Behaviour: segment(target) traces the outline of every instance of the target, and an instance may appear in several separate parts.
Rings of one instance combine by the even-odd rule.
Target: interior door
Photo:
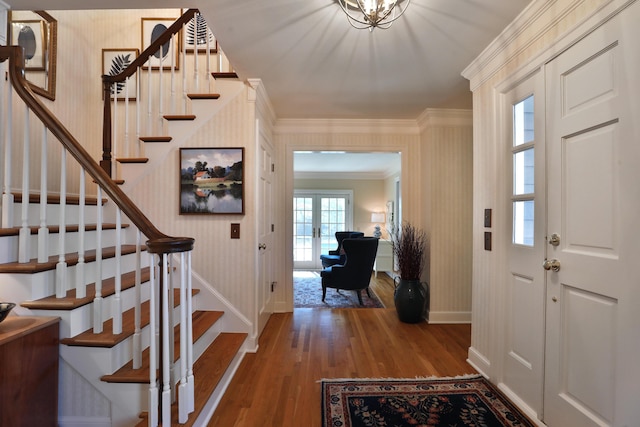
[[[274,173],[272,148],[257,119],[256,130],[258,137],[257,157],[258,161],[258,204],[261,213],[257,215],[258,247],[258,288],[256,293],[258,312],[258,335],[261,333],[270,315],[273,311],[274,274],[273,267],[273,236],[274,232],[273,195],[273,177]]]
[[[548,233],[547,256],[546,336],[544,422],[552,427],[627,426],[638,425],[640,418],[639,392],[640,372],[638,357],[640,353],[640,229],[638,222],[640,215],[640,104],[640,49],[636,46],[640,36],[640,3],[635,2],[621,15],[616,16],[548,64],[546,71],[547,89]]]
[[[335,191],[295,191],[294,198],[294,230],[293,234],[294,242],[294,269],[321,269],[320,254],[326,254],[337,247],[335,232],[340,231],[350,230],[352,226],[351,197],[351,192],[340,192]]]
[[[532,412],[541,415],[543,396],[544,361],[544,316],[545,280],[544,272],[540,267],[545,252],[545,201],[544,80],[541,70],[506,93],[504,97],[504,104],[510,113],[507,130],[510,134],[511,170],[512,179],[511,192],[512,221],[511,245],[509,253],[509,282],[505,298],[507,322],[505,322],[504,373],[500,386],[507,389],[527,405]]]

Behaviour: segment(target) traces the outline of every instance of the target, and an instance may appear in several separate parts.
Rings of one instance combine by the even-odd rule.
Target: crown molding
[[[473,62],[462,71],[461,75],[469,80],[472,91],[496,74],[500,68],[523,52],[543,36],[569,13],[581,5],[586,0],[555,0],[539,1],[533,0],[480,54]],[[526,32],[531,33],[522,38],[527,42],[518,44],[517,40]]]
[[[247,95],[248,101],[256,103],[258,110],[266,115],[272,124],[276,122],[276,113],[264,84],[261,79],[253,78],[251,79],[247,79],[247,83],[249,87],[249,90]]]
[[[275,134],[305,134],[318,133],[341,134],[406,134],[417,135],[419,131],[417,124],[415,120],[370,119],[277,119],[274,129]]]
[[[469,109],[437,109],[427,108],[417,119],[417,121],[420,131],[423,131],[429,127],[436,126],[454,127],[463,126],[472,126],[473,122],[473,112]]]

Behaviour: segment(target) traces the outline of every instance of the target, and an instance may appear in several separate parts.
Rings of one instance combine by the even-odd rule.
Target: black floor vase
[[[429,289],[427,283],[423,283],[418,280],[412,280],[396,279],[396,286],[394,294],[394,300],[397,313],[400,320],[406,323],[417,323],[428,317]]]

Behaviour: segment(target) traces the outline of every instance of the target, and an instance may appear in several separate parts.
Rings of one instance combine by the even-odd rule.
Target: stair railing
[[[144,161],[144,150],[140,140],[149,140],[155,137],[166,137],[163,133],[165,118],[169,116],[173,118],[189,116],[189,94],[211,93],[214,85],[213,73],[228,69],[229,65],[206,22],[196,9],[189,9],[170,26],[124,69],[119,74],[102,76],[103,98],[103,151],[100,165],[113,179],[117,177],[116,164],[125,158]],[[129,97],[134,90],[136,99],[135,105],[130,106]],[[193,44],[187,44],[188,38]],[[182,37],[178,37],[182,29]],[[134,89],[129,88],[135,84]]]
[[[75,159],[80,170],[79,195],[80,212],[84,210],[85,174],[97,184],[97,243],[95,256],[98,261],[102,258],[101,234],[103,193],[116,204],[116,257],[122,245],[119,239],[122,233],[121,214],[125,215],[135,226],[138,246],[142,235],[146,237],[146,250],[151,254],[150,275],[156,277],[154,265],[160,265],[158,281],[151,281],[151,301],[158,294],[160,310],[158,322],[162,325],[158,345],[155,335],[155,323],[150,324],[150,354],[159,356],[160,397],[157,392],[155,365],[150,371],[150,390],[149,425],[170,425],[170,403],[175,394],[171,392],[174,381],[169,375],[173,367],[168,351],[173,329],[168,323],[172,312],[168,305],[170,290],[169,275],[172,269],[168,260],[173,253],[182,256],[180,291],[182,295],[180,333],[184,340],[192,336],[190,316],[186,310],[192,308],[190,286],[190,257],[195,239],[188,237],[173,237],[160,232],[144,214],[114,182],[111,178],[33,92],[24,76],[24,59],[22,47],[14,46],[0,46],[0,65],[8,60],[9,88],[3,86],[1,94],[6,98],[1,100],[3,116],[5,170],[9,170],[4,179],[2,200],[3,228],[13,227],[14,195],[11,191],[13,152],[18,132],[13,133],[20,124],[14,115],[14,91],[23,102],[22,123],[22,191],[17,195],[22,205],[18,243],[19,263],[30,263],[29,237],[32,232],[27,206],[33,197],[30,191],[32,136],[38,126],[30,123],[33,115],[42,123],[41,134],[35,136],[42,140],[41,150],[42,158],[40,201],[40,227],[38,231],[38,245],[47,245],[48,231],[51,226],[44,206],[48,199],[47,165],[51,160],[46,147],[49,133],[61,143],[58,233],[58,248],[55,291],[57,297],[67,296],[68,288],[74,288],[77,297],[86,294],[86,280],[83,267],[87,253],[84,248],[84,231],[79,233],[83,241],[73,243],[78,249],[76,283],[68,286],[66,253],[69,242],[64,233],[68,228],[66,214],[68,169],[67,162],[68,154]],[[180,373],[180,422],[184,422],[189,412],[193,411],[193,368],[192,364]],[[94,332],[101,331],[103,320],[100,312],[102,275],[99,262],[96,277]],[[118,334],[122,329],[122,307],[119,295],[120,274],[116,274],[116,296],[113,315],[113,333]],[[139,335],[140,295],[138,288],[136,307],[136,330]],[[38,264],[52,261],[46,257],[48,251],[38,249]],[[188,361],[192,350],[192,342],[185,342],[187,351],[180,356]],[[134,350],[133,359],[139,362],[142,349],[138,338],[138,348]],[[85,230],[86,225],[81,213],[79,228]],[[116,258],[115,264],[120,266],[120,259]],[[135,275],[140,282],[139,270]],[[153,309],[150,316],[155,319]],[[150,363],[155,364],[153,356]]]

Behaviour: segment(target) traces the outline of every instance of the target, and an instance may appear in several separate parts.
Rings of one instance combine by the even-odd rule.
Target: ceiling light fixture
[[[368,29],[372,32],[374,28],[388,29],[393,22],[403,15],[411,0],[335,0],[338,2],[345,13],[351,26],[357,29]],[[400,5],[404,2],[404,6]]]

